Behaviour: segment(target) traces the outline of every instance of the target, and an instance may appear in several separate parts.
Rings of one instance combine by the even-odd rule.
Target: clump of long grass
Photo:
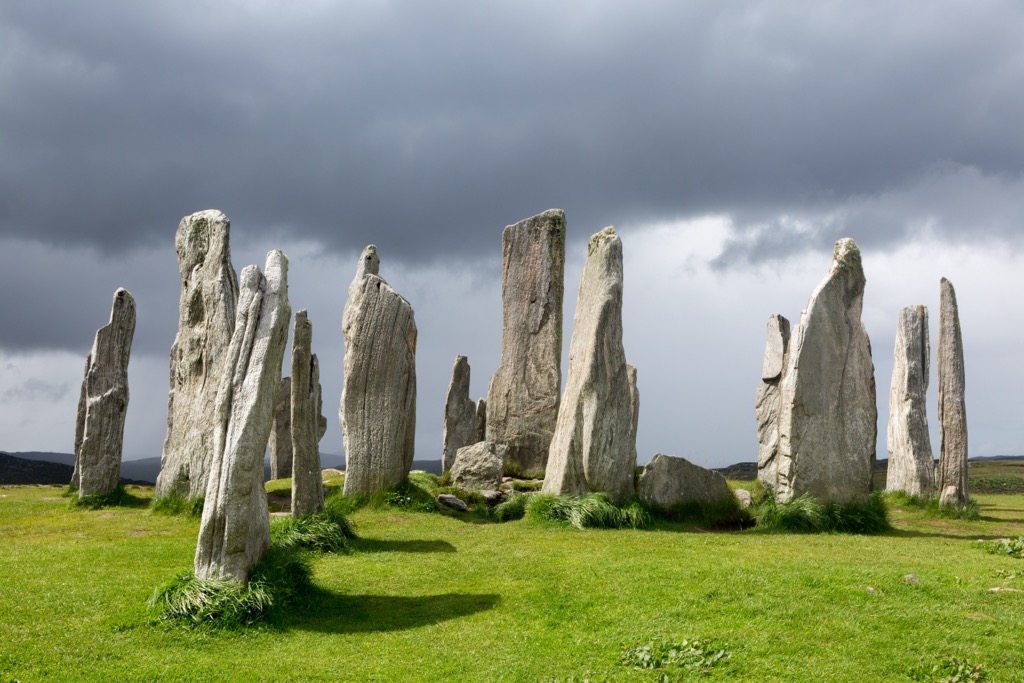
[[[531,496],[526,506],[526,516],[531,520],[563,522],[580,529],[589,528],[632,528],[636,529],[649,528],[652,524],[651,513],[637,500],[632,500],[620,507],[615,505],[606,494],[597,493],[578,497],[567,497],[540,495]]]
[[[322,552],[346,552],[349,548],[348,540],[354,536],[350,522],[342,516],[342,524],[333,517],[325,513],[297,518],[287,517],[274,519],[271,523],[270,532],[272,545],[283,548],[300,548]]]
[[[514,494],[505,501],[497,505],[493,510],[494,518],[499,522],[504,522],[522,519],[526,513],[526,509],[530,496],[519,494]]]
[[[935,518],[952,519],[968,521],[976,521],[981,520],[980,507],[976,500],[969,499],[966,506],[962,507],[955,505],[941,505],[939,497],[936,497],[928,501],[926,509],[926,516]]]
[[[877,533],[892,529],[884,497],[881,492],[874,492],[865,501],[853,501],[843,504],[826,504],[807,494],[787,503],[779,503],[770,491],[754,509],[753,514],[756,520],[756,528],[763,531],[785,531],[801,533],[833,532],[856,533]]]
[[[175,492],[168,495],[154,499],[151,504],[151,510],[155,513],[169,515],[179,515],[198,518],[202,516],[205,498],[201,497],[191,499],[181,496]]]

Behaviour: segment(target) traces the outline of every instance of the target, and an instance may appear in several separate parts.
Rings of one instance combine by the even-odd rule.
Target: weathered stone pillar
[[[271,473],[270,478],[273,480],[291,477],[293,464],[291,387],[292,381],[290,377],[285,377],[280,380],[276,393],[273,421],[269,441],[269,449]]]
[[[245,582],[253,565],[259,561],[269,546],[269,520],[264,478],[264,455],[268,441],[290,317],[287,289],[287,257],[279,251],[273,250],[267,254],[265,276],[256,265],[246,267],[241,273],[241,292],[236,320],[215,405],[213,443],[214,448],[194,564],[196,577],[203,579],[216,578]]]
[[[459,449],[477,442],[477,412],[475,403],[469,398],[470,382],[470,369],[467,356],[456,356],[452,371],[452,377],[447,394],[443,427],[442,471],[448,471],[454,463],[456,454]]]
[[[755,414],[757,422],[759,446],[758,469],[758,478],[767,489],[775,491],[777,482],[777,460],[779,441],[779,417],[781,405],[781,384],[786,362],[790,339],[790,322],[782,315],[772,315],[768,321],[761,380],[758,385],[755,398]]]
[[[322,512],[324,508],[323,484],[319,448],[319,443],[326,430],[326,419],[322,414],[322,395],[319,377],[319,366],[317,356],[311,353],[312,324],[308,319],[306,310],[301,310],[295,316],[292,353],[292,380],[290,384],[291,432],[294,468],[292,490],[292,514],[295,518]]]
[[[476,404],[476,422],[475,437],[474,444],[486,440],[487,405],[486,398],[479,398]]]
[[[836,243],[831,269],[812,294],[791,343],[786,368],[783,374],[779,435],[777,500],[787,503],[807,493],[824,502],[844,503],[865,498],[871,489],[877,431],[874,372],[869,340],[861,319],[865,281],[860,252],[853,240],[845,238]]]
[[[929,341],[927,309],[923,306],[904,307],[900,313],[896,335],[887,436],[887,444],[889,455],[886,487],[888,491],[901,491],[928,500],[935,492],[934,463],[928,428],[926,404],[929,379]]]
[[[559,410],[566,223],[563,210],[553,209],[505,227],[502,238],[503,252],[502,290],[503,318],[502,353],[499,368],[491,378],[487,400],[487,437],[490,441],[507,445],[507,462],[526,470],[541,470],[545,468]]]
[[[220,380],[224,372],[228,346],[233,333],[239,292],[237,279],[230,260],[229,239],[230,223],[226,215],[217,210],[206,210],[184,217],[179,224],[175,238],[181,284],[178,331],[170,355],[170,389],[168,403],[167,433],[163,446],[160,471],[156,484],[157,498],[173,494],[190,499],[200,498],[206,494],[208,473],[213,452],[214,408]]]
[[[577,496],[591,492],[605,492],[616,502],[622,502],[634,494],[634,473],[636,465],[636,446],[633,422],[635,400],[622,342],[622,292],[623,280],[622,245],[613,228],[607,228],[591,237],[588,243],[588,256],[581,279],[572,337],[566,390],[561,402],[543,487],[545,494]]]
[[[407,478],[414,457],[416,387],[415,358],[417,331],[411,305],[379,276],[379,260],[375,246],[369,245],[362,253],[355,278],[349,288],[343,319],[343,334],[345,343],[344,384],[340,410],[346,460],[345,496],[369,495],[397,485]]]
[[[109,323],[98,330],[91,350],[87,357],[76,422],[75,451],[75,466],[71,484],[76,486],[80,497],[106,495],[113,492],[119,483],[125,421],[129,398],[128,367],[136,320],[136,304],[131,294],[122,287],[115,292]]]
[[[941,505],[964,507],[969,503],[968,475],[968,442],[965,400],[965,375],[961,332],[955,291],[951,282],[942,277],[940,284],[940,325],[938,345],[938,396],[940,451],[938,485]]]

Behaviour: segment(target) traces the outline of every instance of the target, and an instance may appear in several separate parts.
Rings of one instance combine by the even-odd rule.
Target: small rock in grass
[[[1005,587],[994,587],[989,589],[989,592],[1010,592],[1019,593],[1024,592],[1024,590],[1020,589]]]
[[[504,501],[506,497],[505,492],[498,490],[486,490],[481,492],[481,495],[489,506],[494,506]]]
[[[753,501],[751,493],[744,489],[736,489],[734,493],[739,502],[741,509],[747,509],[751,507]]]
[[[915,574],[908,574],[903,577],[904,583],[912,585],[920,585],[920,581],[919,577]]]
[[[440,504],[460,512],[465,512],[467,509],[467,504],[456,496],[448,494],[441,494],[437,496],[437,502]]]
[[[869,593],[874,594],[880,595],[884,593],[879,589],[875,588],[871,586],[867,586],[866,589]]]

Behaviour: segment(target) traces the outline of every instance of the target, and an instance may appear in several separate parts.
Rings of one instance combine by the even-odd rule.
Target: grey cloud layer
[[[338,251],[377,241],[403,259],[492,249],[501,226],[553,206],[566,208],[570,223],[589,233],[604,226],[718,213],[732,215],[737,236],[721,263],[760,257],[804,243],[826,248],[836,236],[830,227],[859,221],[860,241],[897,242],[925,223],[952,234],[981,225],[989,237],[1019,234],[1023,212],[1018,194],[1024,171],[1024,88],[1024,8],[1015,3],[874,2],[767,5],[759,2],[541,3],[266,3],[134,2],[76,3],[23,0],[0,5],[0,236],[120,250],[165,243],[181,215],[212,206],[226,211],[236,226],[257,233],[283,229]],[[974,177],[986,192],[938,193],[935,207],[892,199],[937,186],[935,168],[945,178]],[[804,227],[793,230],[780,216],[795,218]]]

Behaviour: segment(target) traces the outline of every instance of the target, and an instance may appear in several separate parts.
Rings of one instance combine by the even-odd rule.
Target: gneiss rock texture
[[[890,410],[887,434],[887,444],[889,455],[886,487],[888,491],[900,491],[927,499],[935,492],[934,464],[928,428],[926,403],[929,380],[929,342],[927,309],[923,306],[904,307],[900,313],[896,336],[893,371],[889,402]]]
[[[507,451],[506,446],[489,442],[480,442],[459,449],[450,471],[450,479],[452,485],[463,489],[481,491],[498,489],[501,483]]]
[[[293,458],[291,416],[291,387],[292,381],[290,377],[285,377],[280,380],[277,388],[272,426],[269,442],[271,480],[292,477],[292,462]]]
[[[461,355],[456,357],[452,370],[452,376],[447,394],[443,426],[442,471],[447,471],[453,465],[457,451],[462,448],[477,442],[477,406],[469,397],[470,385],[470,368],[467,357]]]
[[[502,351],[500,365],[490,381],[487,399],[487,439],[508,445],[508,461],[526,470],[541,470],[545,468],[558,414],[561,385],[562,314],[563,306],[566,222],[563,210],[552,209],[505,228],[502,236],[503,254],[502,289],[503,319]]]
[[[136,320],[136,305],[131,293],[120,287],[114,294],[109,323],[97,331],[92,349],[87,357],[78,408],[75,441],[75,465],[71,485],[77,486],[79,497],[103,495],[113,492],[119,483],[125,421],[129,398],[128,367]]]
[[[545,494],[576,496],[592,492],[606,492],[616,502],[621,502],[633,495],[636,454],[633,413],[634,397],[622,342],[622,288],[623,284],[622,245],[613,228],[607,228],[591,237],[588,243],[588,256],[581,279],[571,343],[568,376],[550,452],[543,488]]]
[[[324,508],[323,483],[319,450],[319,443],[326,430],[326,419],[322,414],[322,394],[317,356],[311,353],[312,323],[308,321],[307,310],[301,310],[295,315],[292,352],[292,380],[290,384],[291,432],[293,457],[292,492],[292,515],[296,518],[321,512]]]
[[[666,510],[688,503],[699,503],[707,505],[725,505],[734,504],[735,497],[724,476],[720,473],[697,466],[680,457],[664,455],[659,453],[645,466],[638,485],[638,494],[645,503]]]
[[[782,315],[773,315],[768,319],[766,341],[761,380],[758,385],[755,398],[755,414],[757,423],[759,446],[758,469],[758,479],[770,490],[775,490],[777,479],[777,460],[779,441],[779,416],[781,404],[781,382],[786,363],[790,339],[790,322]]]
[[[786,503],[807,493],[824,502],[842,503],[862,499],[870,492],[877,431],[874,372],[869,340],[861,320],[865,282],[859,250],[853,240],[847,238],[837,241],[830,271],[812,294],[791,342],[787,364],[783,375],[779,435],[777,499]]]
[[[213,451],[214,407],[234,327],[239,293],[237,279],[230,260],[229,241],[230,221],[221,211],[206,210],[181,219],[175,238],[181,284],[178,331],[170,355],[170,389],[168,403],[168,424],[156,489],[157,498],[173,494],[192,499],[204,496]]]
[[[268,441],[290,317],[287,289],[287,259],[281,251],[273,250],[267,254],[265,277],[255,265],[246,267],[241,273],[241,293],[235,327],[228,350],[224,372],[214,409],[213,454],[194,564],[195,574],[200,579],[217,578],[246,582],[252,566],[260,560],[269,545],[269,518],[264,482],[264,455]]]
[[[350,286],[343,316],[343,335],[345,344],[344,381],[340,412],[346,460],[345,496],[368,495],[393,487],[407,478],[414,456],[416,383],[415,362],[417,331],[411,305],[379,276],[379,260],[375,246],[370,245],[362,252],[356,275]]]
[[[965,376],[961,332],[955,291],[951,282],[942,277],[940,284],[940,324],[937,359],[938,369],[938,396],[940,451],[938,484],[941,505],[965,507],[969,501],[967,469],[968,463],[968,442],[965,400]]]

